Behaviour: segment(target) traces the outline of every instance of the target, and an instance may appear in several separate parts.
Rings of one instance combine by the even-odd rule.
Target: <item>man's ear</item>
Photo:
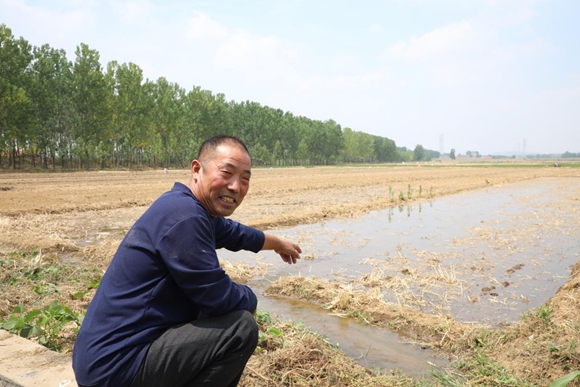
[[[191,172],[194,174],[198,174],[201,169],[201,164],[198,160],[194,159],[191,163]]]
[[[191,163],[192,182],[193,181],[197,181],[201,170],[202,168],[201,162],[198,160],[193,160]]]

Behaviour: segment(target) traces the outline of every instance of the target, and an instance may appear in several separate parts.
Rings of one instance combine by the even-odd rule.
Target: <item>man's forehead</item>
[[[225,143],[227,144],[222,144],[218,146],[214,152],[215,156],[227,157],[246,158],[250,159],[250,157],[246,150],[238,146]]]
[[[251,161],[250,157],[247,152],[243,149],[235,145],[227,144],[222,144],[216,148],[216,151],[213,158],[215,163],[220,167],[225,167],[233,169],[242,169],[244,172],[251,173]]]

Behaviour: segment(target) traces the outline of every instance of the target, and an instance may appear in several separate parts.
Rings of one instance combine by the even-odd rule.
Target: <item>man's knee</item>
[[[251,313],[247,311],[243,311],[240,317],[240,328],[246,338],[246,340],[250,345],[257,346],[258,338],[258,333],[259,329],[254,317]]]

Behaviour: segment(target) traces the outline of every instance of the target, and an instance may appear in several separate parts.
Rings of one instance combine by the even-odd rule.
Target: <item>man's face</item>
[[[251,173],[251,161],[249,155],[240,147],[226,143],[217,147],[215,152],[209,155],[202,160],[193,160],[192,165],[192,180],[190,186],[195,196],[212,216],[230,216],[242,202],[248,191]]]

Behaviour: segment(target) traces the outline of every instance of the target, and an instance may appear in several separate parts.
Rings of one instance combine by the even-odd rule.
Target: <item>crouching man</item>
[[[219,265],[216,249],[260,251],[273,249],[286,263],[293,264],[300,256],[301,248],[296,244],[225,218],[233,213],[242,202],[249,188],[251,173],[251,159],[245,144],[235,137],[218,136],[204,141],[191,165],[192,176],[187,186],[176,182],[172,190],[161,195],[130,229],[115,254],[88,309],[73,349],[73,367],[79,387],[236,386],[249,359],[257,344],[258,328],[252,314],[256,311],[257,297],[249,287],[233,282]]]

